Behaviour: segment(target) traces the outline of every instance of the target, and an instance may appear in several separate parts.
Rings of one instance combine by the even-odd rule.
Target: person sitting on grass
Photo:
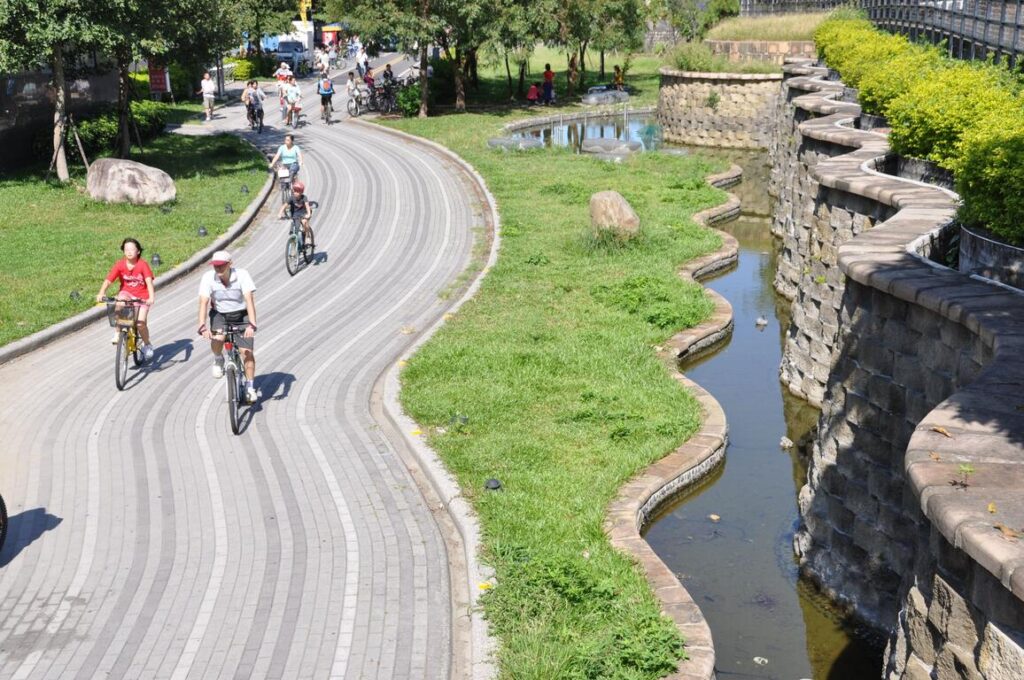
[[[530,106],[537,105],[539,102],[541,89],[540,88],[540,83],[532,83],[527,93],[526,98]]]

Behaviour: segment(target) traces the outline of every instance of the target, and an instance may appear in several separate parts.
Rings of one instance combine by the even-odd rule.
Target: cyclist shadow
[[[48,531],[55,529],[64,520],[60,517],[47,513],[45,508],[33,508],[8,517],[8,527],[6,540],[0,553],[0,568],[7,566],[13,560],[26,548]]]
[[[328,256],[327,252],[323,251],[315,252],[311,263],[309,263],[313,266],[317,266],[326,263],[328,260]]]
[[[296,379],[293,374],[280,372],[274,372],[258,376],[255,380],[255,386],[260,394],[259,398],[242,412],[239,430],[241,432],[248,428],[256,413],[262,411],[264,402],[284,400],[290,395],[292,386]]]
[[[154,358],[142,366],[129,379],[128,384],[133,385],[141,382],[152,373],[160,372],[173,365],[188,362],[193,352],[194,347],[192,339],[180,339],[171,343],[154,347]]]

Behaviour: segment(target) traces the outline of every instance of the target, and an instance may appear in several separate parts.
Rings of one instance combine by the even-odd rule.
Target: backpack
[[[329,79],[323,79],[320,84],[320,92],[325,94],[333,92],[333,82]]]

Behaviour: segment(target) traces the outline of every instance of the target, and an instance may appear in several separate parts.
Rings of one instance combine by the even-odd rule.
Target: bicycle
[[[291,116],[291,124],[293,129],[297,129],[300,123],[300,119],[302,115],[302,108],[299,102],[296,102],[289,107],[289,111]]]
[[[4,499],[0,495],[0,549],[1,551],[6,538],[8,524],[8,516],[6,506]]]
[[[115,383],[118,390],[124,390],[127,383],[128,363],[130,356],[135,367],[139,368],[145,364],[145,358],[143,354],[141,338],[137,328],[139,310],[144,303],[140,299],[125,300],[109,297],[105,297],[104,301],[107,306],[107,313],[110,326],[119,328],[119,336],[115,352]]]
[[[292,277],[298,272],[302,264],[308,265],[313,261],[315,250],[315,240],[312,227],[308,229],[308,242],[305,231],[302,227],[302,218],[295,214],[291,219],[291,225],[288,238],[286,242],[286,269]],[[316,202],[310,201],[310,206],[319,207]],[[303,261],[300,263],[300,256]]]
[[[263,130],[263,110],[249,105],[247,108],[247,117],[251,130],[257,130],[261,134]]]
[[[275,173],[278,178],[282,205],[286,205],[290,202],[292,190],[292,185],[298,173],[292,171],[291,167],[286,165],[278,164],[275,169]]]
[[[329,103],[322,107],[321,117],[323,121],[328,125],[332,125],[333,103]]]
[[[224,366],[229,418],[232,432],[236,435],[241,433],[240,406],[247,403],[244,367],[241,355],[235,341],[236,335],[244,334],[248,325],[234,325],[226,324],[223,330],[224,340],[223,348],[227,352]]]
[[[368,106],[367,97],[362,88],[357,88],[354,94],[349,97],[347,104],[347,110],[350,116],[354,117],[358,117],[362,111],[367,110]]]

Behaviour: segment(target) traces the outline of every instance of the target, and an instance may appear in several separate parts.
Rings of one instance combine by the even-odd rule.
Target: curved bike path
[[[114,387],[109,327],[99,323],[0,367],[0,446],[6,453],[0,466],[0,486],[11,516],[7,543],[0,554],[0,678],[446,678],[451,670],[451,606],[448,563],[441,529],[405,465],[369,413],[374,381],[408,344],[413,331],[429,326],[443,311],[439,295],[467,265],[481,213],[458,170],[425,148],[363,126],[340,122],[328,128],[316,120],[295,132],[306,158],[301,176],[320,207],[314,219],[319,259],[292,278],[284,268],[285,221],[276,220],[276,192],[245,238],[231,247],[237,264],[254,275],[259,327],[256,343],[258,403],[247,411],[242,435],[230,434],[222,381],[211,379],[209,346],[194,334],[199,271],[158,293],[151,323],[157,352],[153,365],[130,373],[130,385],[121,393]],[[242,107],[230,106],[193,132],[240,129],[245,121]],[[263,135],[245,135],[272,153],[284,131],[268,127]],[[268,106],[267,124],[280,126],[276,109]]]

